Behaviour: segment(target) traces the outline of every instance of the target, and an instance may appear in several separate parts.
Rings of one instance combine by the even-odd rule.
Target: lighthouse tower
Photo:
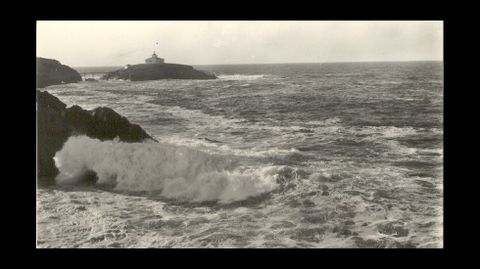
[[[164,63],[164,59],[163,58],[159,58],[154,51],[152,55],[150,58],[145,59],[145,63],[148,64],[162,64]]]

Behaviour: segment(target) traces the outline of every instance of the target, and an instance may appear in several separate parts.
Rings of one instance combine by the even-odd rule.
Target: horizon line
[[[410,62],[443,62],[443,58],[442,60],[397,60],[375,61],[343,61],[321,62],[283,62],[261,63],[226,63],[204,64],[187,64],[193,66],[207,66],[230,65],[264,65],[287,64],[318,64],[341,63],[387,63]],[[120,65],[90,65],[76,66],[72,65],[72,67],[80,68],[91,67],[116,67],[125,66],[126,64]],[[169,64],[167,61],[166,64]],[[170,64],[174,64],[173,62]],[[138,63],[141,64],[143,63]]]

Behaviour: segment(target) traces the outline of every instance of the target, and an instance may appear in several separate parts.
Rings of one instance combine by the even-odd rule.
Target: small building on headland
[[[145,63],[148,64],[162,64],[164,63],[164,59],[163,58],[159,58],[156,54],[155,51],[150,58],[145,59]]]
[[[153,54],[150,58],[146,59],[144,64],[132,64],[134,65],[127,64],[122,68],[103,75],[101,79],[107,80],[110,79],[118,79],[134,81],[156,80],[165,79],[193,79],[197,80],[204,79],[217,79],[216,75],[208,72],[194,69],[192,66],[182,64],[166,63],[163,58],[159,58],[154,51]]]

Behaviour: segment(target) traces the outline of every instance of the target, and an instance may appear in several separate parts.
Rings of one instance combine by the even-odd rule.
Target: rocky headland
[[[82,77],[77,71],[66,65],[62,65],[59,61],[53,59],[49,59],[37,57],[37,68],[36,72],[37,84],[37,88],[43,88],[52,85],[68,83],[73,83],[77,82],[82,81]]]
[[[91,110],[85,110],[80,107],[75,105],[67,108],[66,105],[57,98],[46,91],[41,91],[37,90],[37,143],[38,171],[39,183],[51,184],[58,171],[55,165],[53,158],[56,152],[60,150],[69,137],[73,135],[84,135],[101,140],[112,140],[118,137],[120,141],[127,142],[141,142],[149,139],[154,140],[151,136],[146,133],[139,125],[130,123],[127,119],[108,107],[101,107]]]

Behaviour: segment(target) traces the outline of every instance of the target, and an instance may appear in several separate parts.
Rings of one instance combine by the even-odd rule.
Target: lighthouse
[[[145,63],[148,64],[162,64],[164,63],[164,59],[163,58],[159,58],[154,51],[152,55],[150,58],[145,59]]]

